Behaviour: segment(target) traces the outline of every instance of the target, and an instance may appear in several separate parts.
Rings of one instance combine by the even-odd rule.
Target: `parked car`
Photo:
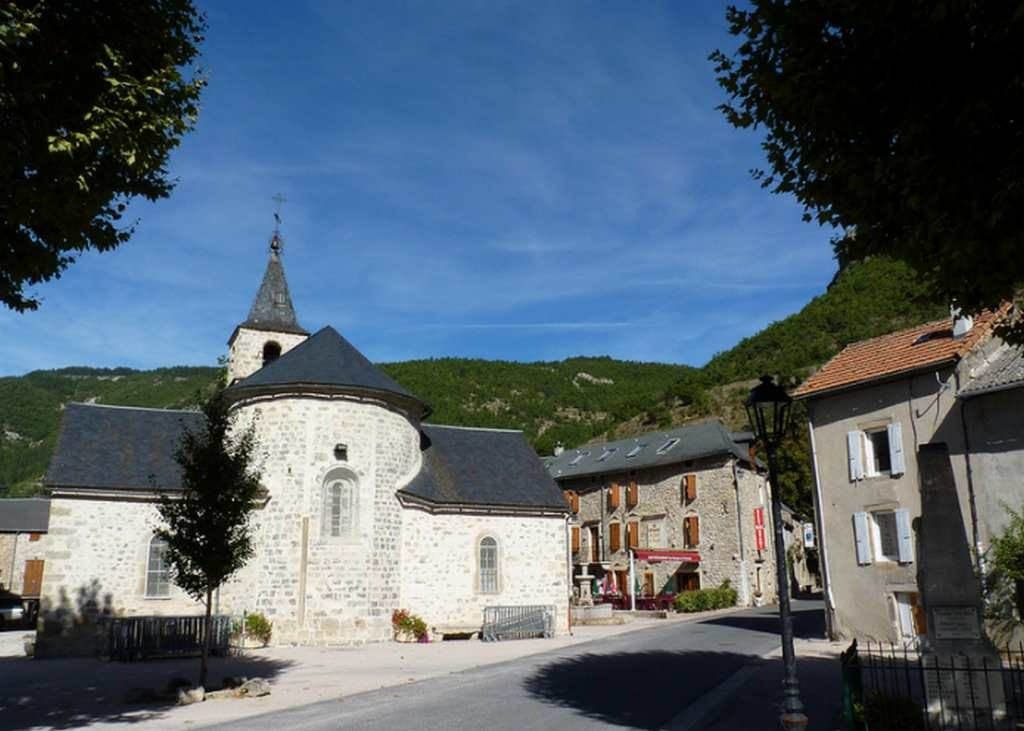
[[[25,616],[23,603],[21,597],[15,594],[5,592],[0,595],[0,628],[15,626],[21,626],[24,622]]]

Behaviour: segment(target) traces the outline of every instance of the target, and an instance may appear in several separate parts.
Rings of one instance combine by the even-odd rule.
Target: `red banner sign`
[[[754,518],[755,536],[756,550],[763,551],[766,547],[766,541],[764,519],[764,507],[759,507],[754,509]]]
[[[671,550],[643,549],[638,549],[634,551],[635,557],[639,560],[644,560],[650,562],[676,562],[699,563],[701,558],[698,551]]]

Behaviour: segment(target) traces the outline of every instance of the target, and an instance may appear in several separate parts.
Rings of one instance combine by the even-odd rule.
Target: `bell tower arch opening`
[[[282,350],[281,346],[277,341],[270,340],[265,343],[262,350],[262,366],[266,366],[280,357]]]

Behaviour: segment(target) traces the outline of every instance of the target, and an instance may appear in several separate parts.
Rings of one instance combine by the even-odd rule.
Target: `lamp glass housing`
[[[745,405],[749,420],[757,438],[770,448],[779,445],[788,431],[791,412],[792,400],[783,387],[774,383],[772,375],[761,376],[761,383],[751,390],[750,396]]]

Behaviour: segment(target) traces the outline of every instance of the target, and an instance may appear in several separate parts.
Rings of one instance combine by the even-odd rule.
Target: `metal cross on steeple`
[[[282,205],[288,200],[282,194],[276,193],[272,198],[277,204],[274,214],[275,224],[274,232],[272,237],[270,246],[272,251],[276,253],[280,252],[283,246],[280,236],[280,229],[281,219],[280,214]]]

